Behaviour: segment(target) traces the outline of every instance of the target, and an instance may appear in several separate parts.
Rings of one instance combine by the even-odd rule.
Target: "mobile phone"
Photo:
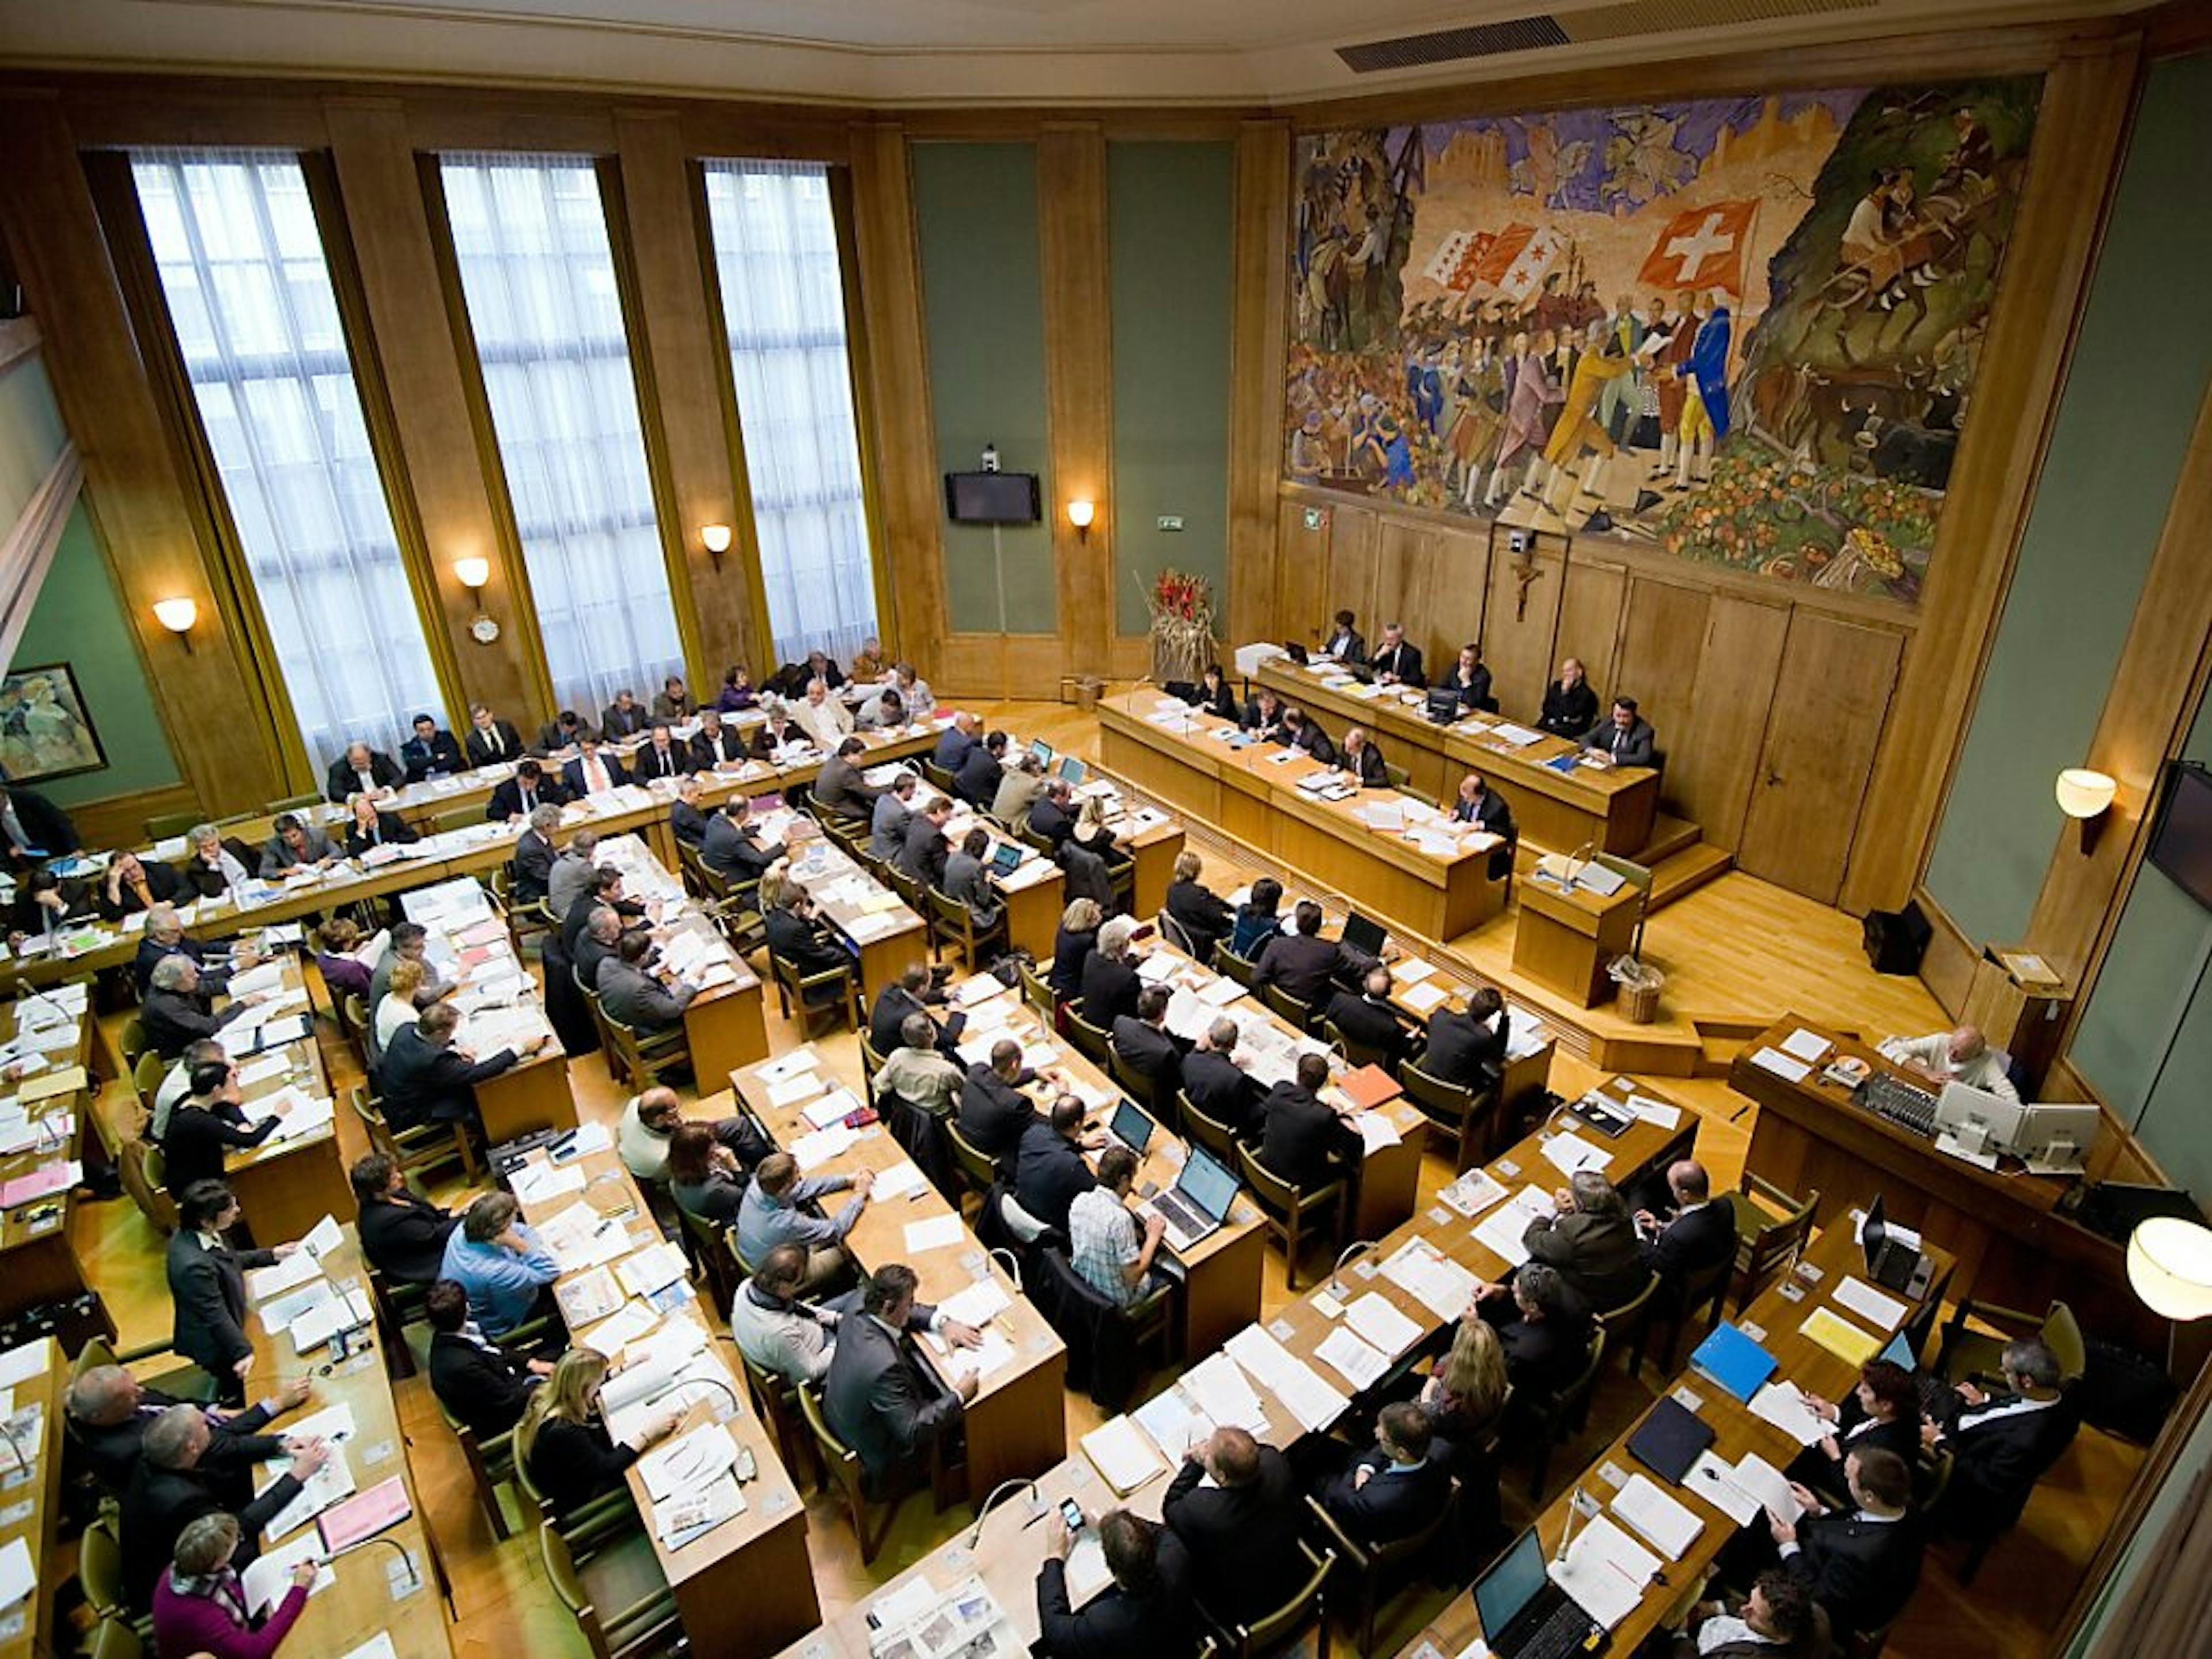
[[[1085,1524],[1085,1518],[1081,1508],[1072,1499],[1064,1498],[1060,1505],[1060,1515],[1070,1534],[1079,1531]]]

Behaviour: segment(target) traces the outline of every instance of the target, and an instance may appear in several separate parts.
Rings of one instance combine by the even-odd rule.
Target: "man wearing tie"
[[[1610,723],[1593,733],[1588,743],[1589,752],[1606,757],[1613,766],[1650,766],[1654,763],[1655,735],[1652,726],[1639,716],[1636,699],[1622,696],[1613,702]]]
[[[434,775],[447,775],[464,769],[463,752],[451,732],[440,727],[433,716],[420,713],[412,722],[413,736],[403,744],[399,757],[409,782],[417,782]]]
[[[1418,689],[1425,686],[1420,648],[1405,641],[1402,625],[1394,622],[1385,626],[1380,647],[1369,662],[1378,683]]]
[[[560,805],[566,797],[559,784],[545,778],[541,763],[534,758],[524,758],[512,776],[501,781],[493,791],[487,810],[487,819],[496,822],[509,822],[531,817],[540,805]]]
[[[629,778],[619,758],[603,750],[597,738],[586,733],[578,737],[578,755],[563,764],[562,781],[571,797],[592,796],[629,783]]]
[[[904,1264],[892,1263],[879,1268],[863,1286],[860,1314],[842,1319],[823,1387],[824,1412],[832,1431],[859,1455],[866,1488],[880,1494],[900,1464],[924,1457],[933,1443],[957,1444],[963,1431],[963,1405],[977,1393],[976,1372],[961,1370],[956,1392],[947,1394],[921,1362],[911,1332],[916,1328],[938,1329],[954,1346],[979,1347],[981,1333],[915,1301],[918,1276]]]
[[[648,742],[636,751],[631,760],[637,776],[645,781],[682,776],[690,770],[690,757],[687,750],[674,744],[667,723],[656,721],[651,728]]]
[[[471,726],[464,741],[465,757],[471,767],[483,767],[514,760],[524,751],[518,730],[508,721],[495,718],[488,706],[480,703],[471,708]]]
[[[368,744],[356,741],[330,767],[326,778],[326,795],[333,803],[343,804],[356,793],[376,793],[398,787],[404,781],[404,774],[390,756],[372,749]]]

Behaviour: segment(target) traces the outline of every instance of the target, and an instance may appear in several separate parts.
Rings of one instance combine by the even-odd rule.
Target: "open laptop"
[[[1109,1125],[1109,1133],[1139,1158],[1143,1156],[1156,1127],[1152,1119],[1133,1103],[1124,1099],[1117,1104]]]
[[[1545,1555],[1535,1530],[1524,1530],[1515,1541],[1474,1583],[1474,1595],[1482,1629],[1492,1653],[1500,1659],[1566,1659],[1567,1656],[1601,1652],[1608,1640],[1605,1628],[1548,1577]]]
[[[1059,777],[1072,787],[1078,787],[1082,784],[1086,775],[1086,766],[1080,758],[1070,756],[1063,758],[1059,768]]]
[[[1163,1218],[1166,1237],[1174,1249],[1185,1249],[1218,1230],[1224,1222],[1239,1187],[1236,1176],[1202,1149],[1193,1146],[1174,1187],[1148,1200]]]
[[[1922,1255],[1917,1246],[1891,1236],[1886,1222],[1882,1196],[1877,1192],[1867,1207],[1861,1231],[1861,1242],[1864,1251],[1869,1276],[1881,1287],[1908,1294],[1922,1266]]]
[[[1354,910],[1348,914],[1342,933],[1341,944],[1348,951],[1356,952],[1370,962],[1381,959],[1388,938],[1387,931],[1381,924]]]
[[[992,875],[1002,878],[1010,874],[1023,862],[1024,850],[1020,845],[1009,842],[1001,842],[997,844],[988,869]]]
[[[1308,650],[1302,643],[1294,641],[1285,641],[1285,651],[1292,662],[1302,666],[1306,665],[1310,660]]]
[[[1031,740],[1027,750],[1039,763],[1041,767],[1050,768],[1054,751],[1050,744],[1042,738]]]

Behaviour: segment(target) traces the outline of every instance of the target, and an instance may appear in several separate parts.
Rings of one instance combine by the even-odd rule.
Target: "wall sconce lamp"
[[[2110,775],[2088,769],[2066,769],[2058,775],[2054,792],[2062,812],[2080,823],[2081,852],[2086,856],[2092,852],[2100,830],[2117,793],[2117,783]]]
[[[481,591],[488,584],[491,572],[490,561],[480,556],[456,559],[453,567],[455,576],[477,599],[478,613],[470,625],[470,633],[479,643],[489,645],[499,638],[500,624],[483,611]]]
[[[157,621],[165,628],[175,635],[188,653],[192,650],[188,634],[198,620],[198,607],[196,600],[190,597],[178,597],[155,601],[152,608]]]
[[[719,571],[723,556],[732,544],[732,532],[728,525],[714,524],[701,526],[700,534],[702,544],[709,554],[715,568]]]
[[[1096,504],[1089,499],[1073,499],[1067,503],[1066,512],[1069,521],[1076,528],[1080,540],[1087,543],[1088,532],[1096,518]]]

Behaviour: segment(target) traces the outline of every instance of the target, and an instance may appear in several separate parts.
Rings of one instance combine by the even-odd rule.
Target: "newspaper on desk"
[[[921,1577],[894,1594],[878,1600],[870,1612],[876,1624],[868,1638],[872,1659],[1016,1659],[1027,1650],[980,1577],[969,1577],[946,1594],[937,1591]]]
[[[1528,1252],[1522,1241],[1529,1224],[1539,1218],[1550,1218],[1557,1212],[1551,1197],[1532,1186],[1524,1188],[1507,1203],[1498,1207],[1472,1230],[1477,1240],[1515,1267],[1528,1261]]]

